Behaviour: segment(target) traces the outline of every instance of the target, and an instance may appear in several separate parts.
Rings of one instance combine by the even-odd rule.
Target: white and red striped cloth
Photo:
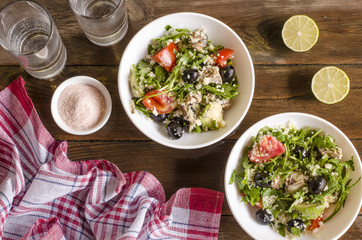
[[[42,124],[31,100],[26,93],[24,80],[20,77],[0,92],[0,239],[74,239],[78,240],[97,239],[217,239],[224,193],[198,188],[185,188],[178,191],[166,202],[164,190],[158,180],[152,174],[144,172],[123,173],[113,164],[105,160],[94,160],[78,162],[70,161],[67,156],[67,142],[55,141]]]

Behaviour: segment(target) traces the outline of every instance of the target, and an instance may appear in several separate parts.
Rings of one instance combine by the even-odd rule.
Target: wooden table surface
[[[224,192],[223,180],[226,161],[233,146],[242,133],[257,121],[274,114],[293,111],[313,114],[323,118],[335,125],[349,137],[358,152],[362,152],[361,102],[362,92],[362,2],[358,0],[306,0],[302,1],[286,0],[221,0],[217,1],[177,0],[127,0],[129,19],[129,30],[122,42],[110,47],[98,47],[87,40],[65,0],[37,0],[49,10],[55,22],[67,50],[68,58],[64,70],[57,76],[49,80],[38,80],[27,75],[4,49],[0,48],[0,90],[21,74],[26,82],[26,89],[34,103],[42,121],[54,138],[58,140],[68,140],[69,146],[68,153],[71,160],[107,159],[117,165],[122,172],[140,171],[145,170],[157,177],[162,184],[168,198],[181,187],[201,187]],[[233,29],[241,38],[249,50],[254,63],[256,80],[254,97],[250,109],[245,118],[235,132],[217,144],[198,150],[177,150],[166,147],[152,141],[142,134],[129,120],[122,107],[117,88],[117,79],[118,65],[125,47],[138,30],[156,18],[173,12],[192,11],[207,14],[222,21]],[[88,75],[101,81],[111,93],[113,104],[112,114],[107,124],[96,133],[86,136],[73,136],[62,131],[55,123],[50,112],[50,103],[53,92],[62,81],[75,75]],[[318,102],[313,95],[310,88],[312,76],[321,68],[328,65],[334,65],[343,69],[350,76],[351,88],[347,97],[340,103],[329,105]],[[281,37],[281,28],[290,15],[305,14],[314,19],[320,30],[319,40],[312,49],[304,53],[297,53],[290,50],[283,44]],[[219,239],[252,239],[239,226],[232,215],[225,198],[223,206],[219,235]],[[341,239],[362,239],[362,211],[352,226]],[[0,7],[6,4],[9,0],[0,0]]]

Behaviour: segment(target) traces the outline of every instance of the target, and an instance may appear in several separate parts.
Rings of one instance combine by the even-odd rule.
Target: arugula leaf
[[[149,110],[141,103],[143,102],[138,102],[137,100],[139,99],[133,99],[133,100],[135,104],[136,109],[137,109],[143,113],[144,115],[149,116],[150,116]]]
[[[260,188],[253,188],[247,187],[246,189],[245,187],[243,193],[245,194],[244,198],[253,206],[260,200],[261,194]]]
[[[202,128],[201,127],[196,125],[192,131],[194,133],[200,133],[204,132]]]
[[[320,135],[316,136],[315,135],[314,142],[315,146],[318,148],[324,148],[331,149],[337,147],[335,143],[334,142],[333,138],[329,136],[328,137]]]
[[[172,30],[172,26],[168,31],[168,34],[165,35],[159,38],[157,38],[153,39],[153,41],[161,43],[163,43],[170,39],[172,39],[174,40],[183,36],[188,38],[189,33],[190,35],[190,30],[186,29],[177,29],[173,32],[170,30]]]
[[[325,223],[327,222],[336,215],[339,211],[344,205],[346,200],[349,193],[349,190],[361,180],[361,177],[359,177],[357,181],[351,185],[349,185],[351,181],[352,180],[347,181],[345,185],[342,188],[344,189],[341,193],[338,201],[333,211],[329,217],[323,220],[323,223]]]
[[[233,184],[235,182],[236,170],[234,169],[230,178],[229,183],[229,184]]]
[[[176,66],[173,69],[171,73],[168,77],[165,82],[165,84],[160,90],[172,91],[175,86],[174,87],[175,82],[181,78],[181,68],[185,65],[190,61],[192,60],[192,55],[189,54],[189,52],[184,52],[186,53],[180,53],[181,58],[178,58]]]
[[[219,46],[215,46],[213,50],[213,54],[216,56],[217,56],[219,50],[223,49],[224,47],[221,45],[217,45]]]
[[[204,90],[205,89],[211,93],[221,98],[226,99],[231,99],[235,98],[238,94],[237,87],[237,85],[234,86],[230,84],[221,84],[219,88],[215,86],[209,85],[203,85]]]
[[[156,81],[160,83],[164,82],[167,72],[166,71],[161,65],[158,65],[155,69],[155,77]]]
[[[196,91],[195,90],[195,89],[193,85],[194,84],[185,84],[185,85],[181,87],[177,90],[179,101],[182,101],[186,95],[190,92]]]
[[[353,171],[355,170],[354,165],[353,155],[350,160],[342,162],[345,166]]]
[[[188,37],[190,33],[190,30],[186,29],[173,29],[170,25],[166,25],[168,26],[165,26],[166,34],[161,37],[157,38],[154,38],[151,43],[151,44],[148,45],[148,51],[147,51],[149,55],[153,55],[154,54],[159,50],[167,46],[168,44],[168,40],[172,39],[173,40],[177,39],[178,37],[180,40],[182,39],[187,41]]]
[[[258,133],[258,134],[263,133],[261,134],[266,135],[272,132],[273,130],[273,129],[267,126],[265,126],[259,130]]]
[[[284,224],[280,224],[278,228],[278,231],[281,236],[285,237],[285,225]]]
[[[165,28],[166,31],[168,31],[172,29],[173,28],[169,25],[166,25]]]
[[[333,157],[328,152],[333,152],[338,148],[332,137],[321,134],[322,130],[317,130],[308,128],[298,129],[292,128],[288,130],[281,128],[276,129],[266,126],[260,129],[253,142],[257,145],[260,136],[271,135],[275,137],[284,144],[286,150],[284,154],[274,158],[267,163],[259,164],[251,162],[246,157],[247,161],[243,162],[243,156],[241,159],[241,166],[244,163],[243,169],[247,167],[248,169],[237,175],[239,187],[245,195],[242,201],[251,203],[253,205],[262,198],[263,208],[271,210],[275,219],[284,215],[291,219],[302,219],[307,226],[310,225],[310,220],[313,219],[325,209],[327,198],[334,197],[338,198],[332,213],[324,222],[329,221],[344,205],[351,188],[359,182],[361,177],[352,184],[350,177],[350,170],[354,171],[354,166],[353,155],[350,160],[344,161]],[[326,180],[327,186],[321,193],[314,195],[309,193],[308,188],[308,183],[302,188],[293,194],[287,194],[283,187],[285,180],[293,171],[302,171],[305,176],[310,178],[316,175],[322,175]],[[266,188],[262,188],[248,182],[248,175],[249,171],[256,172],[263,172],[268,171],[270,175],[267,181],[273,180],[277,177],[281,184],[281,189]],[[297,146],[302,147],[310,152],[307,156],[303,157],[301,153],[294,153],[292,150]],[[285,225],[273,222],[277,224],[278,230],[281,235],[285,235]],[[300,228],[292,226],[291,231],[293,235],[300,236],[301,232]],[[322,156],[318,155],[320,148],[327,153]],[[270,196],[276,197],[276,201],[270,201]]]
[[[241,161],[243,170],[245,170],[250,169],[252,165],[250,164],[250,160],[248,158],[248,153],[251,148],[245,148],[242,155]]]
[[[301,233],[301,229],[297,227],[291,227],[291,232],[292,234],[297,236],[300,237]]]

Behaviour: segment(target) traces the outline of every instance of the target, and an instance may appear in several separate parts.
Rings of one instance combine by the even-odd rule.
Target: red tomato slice
[[[171,72],[173,68],[176,64],[176,57],[174,51],[175,48],[178,52],[177,46],[173,43],[170,43],[168,46],[160,50],[151,57],[156,61],[169,72]]]
[[[175,109],[177,105],[177,102],[175,97],[170,92],[166,92],[156,96],[143,99],[142,103],[149,109],[153,111],[154,110],[156,110],[158,114],[163,114],[168,113]],[[157,90],[151,90],[145,94],[145,97],[158,94],[162,92],[163,91]]]
[[[255,144],[251,150],[249,151],[248,156],[251,161],[258,163],[263,163],[268,162],[272,159],[284,153],[286,150],[283,144],[273,136],[267,135],[259,142],[259,145]]]
[[[262,202],[261,198],[255,205],[257,207],[261,209],[263,208]]]
[[[233,55],[234,51],[231,49],[222,49],[218,51],[218,54],[216,58],[216,64],[220,67],[222,68],[226,66],[227,64],[227,60],[229,60]]]
[[[311,220],[311,224],[308,226],[307,230],[312,231],[315,229],[319,228],[320,227],[320,223],[323,219],[324,218],[324,214],[322,214],[322,215],[318,217],[315,219]]]

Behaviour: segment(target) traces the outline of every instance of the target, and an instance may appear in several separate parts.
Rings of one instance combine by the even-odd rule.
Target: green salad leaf
[[[232,184],[236,182],[242,195],[242,200],[246,203],[254,205],[261,200],[263,208],[269,210],[273,214],[273,219],[271,223],[278,232],[285,237],[286,220],[299,219],[308,227],[312,220],[316,219],[324,213],[325,209],[329,206],[335,205],[331,215],[322,221],[327,222],[337,214],[343,207],[352,187],[360,181],[361,177],[353,182],[350,177],[351,171],[354,171],[354,165],[353,156],[349,159],[345,161],[341,160],[341,151],[331,136],[323,134],[322,130],[307,128],[298,129],[293,126],[285,127],[273,128],[266,126],[259,130],[257,135],[251,139],[252,145],[248,147],[244,148],[239,167],[233,172],[229,183]],[[260,141],[267,135],[271,135],[284,145],[285,149],[284,153],[263,163],[252,162],[248,157],[248,154],[251,149],[259,146]],[[311,191],[311,180],[317,176],[322,177],[326,183],[317,194]],[[296,236],[300,236],[302,232],[301,228],[297,227],[290,227],[290,233]],[[262,180],[255,180],[254,177],[256,173],[263,173],[266,177]],[[293,184],[297,186],[292,192],[288,192],[286,189]],[[269,183],[264,186],[260,184]]]
[[[225,122],[223,118],[224,110],[238,94],[238,81],[236,76],[226,82],[222,82],[221,67],[216,64],[215,57],[219,50],[224,48],[222,45],[214,46],[212,42],[206,38],[199,38],[199,35],[205,36],[202,29],[193,31],[186,29],[174,28],[168,24],[165,28],[165,34],[152,40],[149,44],[147,50],[147,55],[136,64],[132,65],[131,71],[130,82],[133,98],[135,108],[147,116],[157,115],[157,112],[161,112],[166,115],[166,119],[162,122],[167,126],[174,118],[182,118],[189,123],[189,128],[184,131],[199,133],[211,130],[215,130],[225,126]],[[151,109],[154,102],[148,101],[150,105],[145,102],[148,108],[143,104],[143,99],[152,98],[159,100],[166,96],[168,99],[158,105]],[[190,81],[185,80],[185,76],[190,69],[198,71],[196,77]],[[166,68],[166,64],[160,63],[164,53],[169,54],[171,63]],[[213,77],[219,81],[206,85],[204,80],[207,76],[209,78]],[[173,48],[173,55],[168,47],[164,52],[160,52],[171,43],[177,45]],[[208,106],[213,106],[209,112],[204,116]],[[228,58],[227,65],[233,65],[232,60]],[[156,90],[152,95],[147,93]],[[171,94],[164,95],[166,92]]]

